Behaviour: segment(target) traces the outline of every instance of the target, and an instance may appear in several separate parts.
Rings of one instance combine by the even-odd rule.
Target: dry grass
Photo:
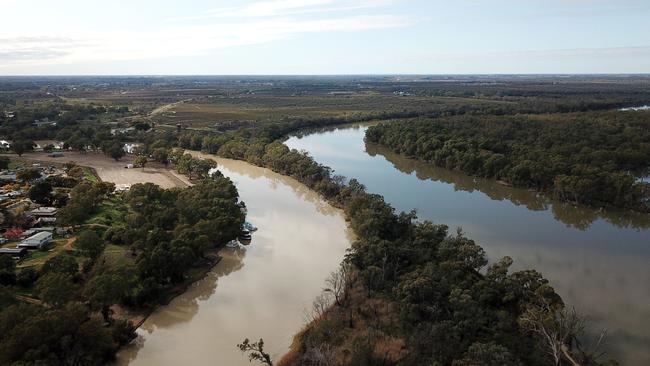
[[[389,363],[396,363],[408,356],[405,341],[394,334],[387,334],[387,329],[396,330],[399,325],[398,312],[392,303],[384,299],[369,298],[367,292],[358,281],[348,293],[348,298],[344,306],[333,306],[321,317],[306,325],[304,329],[295,337],[289,351],[277,364],[281,366],[297,366],[304,363],[307,350],[315,346],[322,345],[321,337],[336,334],[337,339],[329,339],[329,355],[335,365],[349,364],[358,344],[366,343],[371,340],[373,356],[377,359],[384,360]],[[309,344],[315,342],[321,344]]]

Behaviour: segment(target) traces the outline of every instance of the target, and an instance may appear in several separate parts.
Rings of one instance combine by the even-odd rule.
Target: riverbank
[[[219,248],[212,252],[207,254],[205,260],[189,271],[185,280],[165,292],[159,303],[146,309],[127,309],[119,305],[113,305],[111,308],[116,319],[123,319],[132,322],[135,329],[140,328],[149,317],[154,312],[162,306],[166,306],[175,298],[183,294],[191,286],[195,283],[205,278],[222,259],[219,253],[224,248]]]

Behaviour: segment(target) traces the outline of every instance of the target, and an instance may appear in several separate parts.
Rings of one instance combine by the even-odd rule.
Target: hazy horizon
[[[0,29],[0,75],[110,76],[235,75],[488,75],[648,74],[650,70],[650,4],[642,0],[496,0],[488,2],[472,0],[328,0],[164,1],[143,0],[135,2],[122,0],[106,3],[91,3],[78,0],[49,1],[0,0],[4,16]]]

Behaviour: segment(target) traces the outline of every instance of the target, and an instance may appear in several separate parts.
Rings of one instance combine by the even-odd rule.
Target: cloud
[[[183,17],[170,19],[170,21],[182,21],[208,19],[221,19],[236,18],[243,19],[247,18],[276,17],[338,12],[359,10],[373,8],[380,8],[395,3],[397,0],[358,0],[354,1],[350,0],[272,0],[268,1],[259,1],[238,7],[225,7],[209,9],[203,14],[195,16]]]
[[[317,0],[276,0],[256,2],[243,7],[209,11],[209,15],[229,18],[204,22],[182,23],[145,31],[123,30],[108,30],[89,32],[77,32],[55,36],[38,34],[24,35],[14,35],[0,34],[0,66],[65,64],[98,61],[116,61],[150,59],[169,57],[201,55],[223,48],[267,43],[290,38],[304,34],[327,32],[352,32],[408,26],[413,23],[412,19],[394,15],[345,13],[316,17],[295,17],[301,13],[338,11],[343,6],[354,6],[358,9],[389,3],[383,0],[368,1]],[[235,14],[245,16],[246,19],[234,18]]]
[[[147,59],[175,56],[188,56],[202,54],[215,50],[230,47],[268,43],[302,34],[324,32],[347,32],[408,26],[412,22],[407,18],[385,15],[371,15],[302,21],[285,18],[247,22],[193,26],[172,27],[153,32],[132,32],[128,31],[97,33],[84,37],[65,37],[59,38],[37,37],[30,38],[22,37],[5,38],[0,41],[0,64],[7,66],[13,63],[31,64],[69,63],[95,61],[107,61]]]

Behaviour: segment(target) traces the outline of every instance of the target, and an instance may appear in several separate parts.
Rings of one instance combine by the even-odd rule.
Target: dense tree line
[[[366,141],[387,146],[393,151],[447,168],[459,170],[471,175],[498,179],[515,185],[549,192],[561,200],[600,206],[613,206],[645,211],[650,210],[650,185],[636,180],[635,174],[643,173],[649,167],[650,155],[650,122],[645,113],[601,113],[537,116],[488,116],[478,117],[470,116],[430,119],[426,118],[386,123],[369,128],[366,134]]]

